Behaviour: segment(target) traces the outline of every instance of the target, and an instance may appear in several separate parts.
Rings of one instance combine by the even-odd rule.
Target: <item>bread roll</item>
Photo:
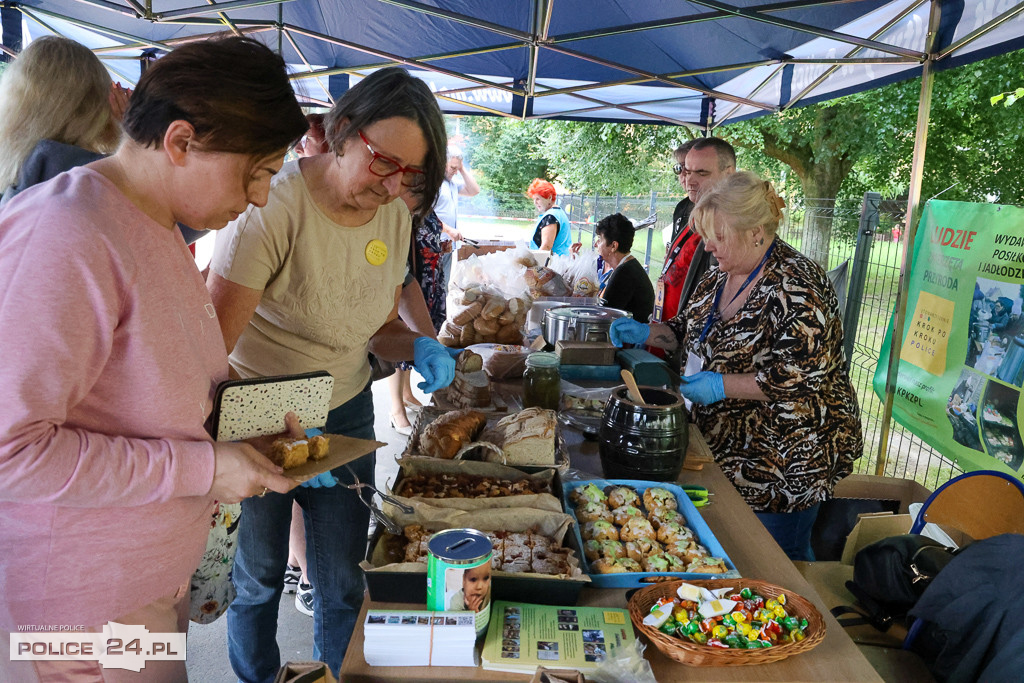
[[[451,321],[456,325],[460,326],[464,326],[471,322],[478,317],[483,309],[483,304],[479,301],[474,301],[468,306],[451,317]]]
[[[473,321],[473,326],[482,339],[492,340],[499,331],[499,325],[496,319],[490,319],[482,315]]]
[[[472,325],[468,325],[461,329],[461,333],[459,339],[461,346],[468,346],[482,341],[479,334]]]
[[[308,446],[310,458],[314,460],[320,460],[327,456],[329,451],[329,441],[327,435],[317,435],[308,439]]]
[[[481,313],[482,317],[487,319],[496,321],[499,317],[506,307],[506,301],[500,297],[491,297],[486,302]]]

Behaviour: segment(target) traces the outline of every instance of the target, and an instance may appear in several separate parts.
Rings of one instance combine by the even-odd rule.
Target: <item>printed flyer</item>
[[[635,640],[628,611],[623,609],[595,607],[562,607],[497,601],[492,604],[491,617],[481,659],[484,669],[515,672],[523,671],[532,673],[538,666],[584,670],[597,668],[598,662]]]
[[[1024,376],[1024,209],[1010,206],[940,201],[927,202],[917,234],[911,267],[904,333],[893,405],[893,418],[966,471],[994,469],[1020,476],[1024,462],[1024,441],[1020,427],[1024,419],[1021,395]],[[894,320],[890,321],[873,382],[876,393],[883,401]]]

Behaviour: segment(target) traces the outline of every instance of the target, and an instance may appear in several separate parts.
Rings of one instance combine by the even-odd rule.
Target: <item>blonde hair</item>
[[[38,142],[48,139],[102,153],[114,152],[120,139],[120,128],[113,116],[109,100],[111,78],[97,57],[86,47],[72,40],[57,36],[46,36],[33,41],[3,73],[0,79],[0,191],[16,183],[22,165]]]
[[[737,232],[748,232],[761,225],[768,240],[775,236],[783,216],[782,209],[785,205],[770,182],[762,180],[757,174],[747,171],[739,171],[726,176],[702,196],[693,210],[693,217],[697,231],[705,240],[714,235],[716,219],[719,213],[728,218],[731,228]]]

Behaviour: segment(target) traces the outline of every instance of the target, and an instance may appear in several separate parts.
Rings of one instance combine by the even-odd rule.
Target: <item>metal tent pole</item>
[[[926,43],[927,58],[922,65],[922,79],[904,233],[902,237],[902,254],[896,309],[885,387],[885,398],[875,473],[880,476],[884,475],[888,449],[893,403],[901,353],[909,287],[909,274],[920,212],[920,198],[934,78],[935,49],[941,16],[941,0],[931,0],[929,27]]]

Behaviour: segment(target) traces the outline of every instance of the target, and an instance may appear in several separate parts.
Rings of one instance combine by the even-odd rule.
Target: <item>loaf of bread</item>
[[[472,409],[462,409],[449,412],[439,417],[425,429],[419,440],[421,452],[425,455],[439,458],[452,459],[462,447],[474,441],[483,429],[486,423],[486,418],[484,414]]]
[[[463,351],[456,360],[455,376],[447,391],[448,400],[458,408],[482,408],[491,405],[490,381],[483,369],[483,361],[480,355],[468,349]]]
[[[498,445],[504,452],[507,465],[555,465],[555,430],[557,419],[555,411],[534,407],[506,417],[497,423],[493,429],[488,432],[484,439]]]

